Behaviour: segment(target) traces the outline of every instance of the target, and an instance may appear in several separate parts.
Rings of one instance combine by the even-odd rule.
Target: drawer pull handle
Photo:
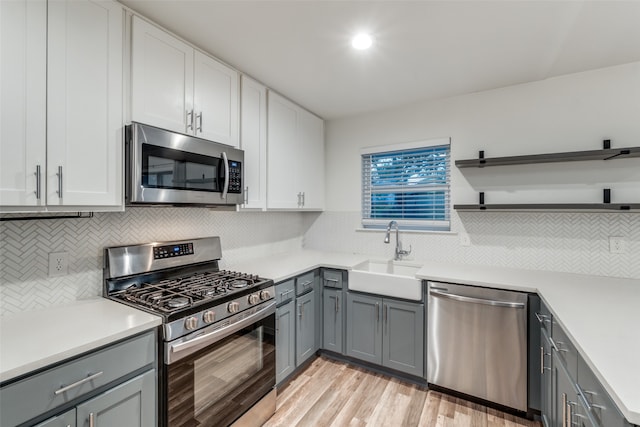
[[[325,282],[331,282],[336,284],[337,285],[339,281],[338,279],[332,278],[324,278]]]
[[[303,283],[300,285],[304,288],[308,287],[308,286],[313,284],[313,281],[308,281]]]
[[[62,387],[54,392],[56,396],[66,392],[72,389],[85,383],[93,380],[101,376],[105,372],[101,371],[100,371],[76,382],[66,386]]]
[[[535,316],[539,322],[541,324],[545,322],[550,322],[549,317],[548,315],[541,314],[536,312],[535,315]]]

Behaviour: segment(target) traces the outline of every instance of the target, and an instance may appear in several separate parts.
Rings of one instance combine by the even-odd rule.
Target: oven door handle
[[[167,356],[167,363],[170,364],[191,354],[198,350],[216,342],[246,327],[275,313],[276,302],[274,301],[262,308],[257,312],[237,322],[181,343],[173,344],[169,345]]]

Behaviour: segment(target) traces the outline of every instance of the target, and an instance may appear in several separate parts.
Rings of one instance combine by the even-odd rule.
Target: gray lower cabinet
[[[303,295],[296,297],[296,304],[297,315],[296,324],[296,362],[297,366],[301,365],[315,353],[316,349],[316,340],[315,336],[316,328],[316,292],[313,290]]]
[[[0,387],[0,426],[35,425],[50,427],[63,426],[100,426],[151,427],[156,425],[157,412],[156,371],[156,335],[155,330],[119,342],[81,356],[4,386]]]
[[[323,314],[322,318],[323,324],[323,339],[322,348],[331,351],[342,354],[343,352],[343,309],[344,305],[343,296],[343,290],[325,287],[323,290]]]
[[[541,309],[536,315],[540,323],[541,399],[541,416],[544,427],[628,427],[632,426],[625,419],[577,350],[560,324],[558,320],[543,303]]]
[[[391,300],[384,298],[383,303],[383,365],[396,370],[422,377],[424,373],[424,305]]]
[[[381,298],[347,292],[347,347],[346,355],[362,360],[380,365],[382,364],[382,332],[380,319],[382,309]]]
[[[36,425],[35,427],[76,427],[76,409],[74,408],[62,414],[53,417],[41,423]]]
[[[424,303],[411,303],[397,300],[347,292],[347,345],[346,354],[355,358],[380,365],[417,376],[424,377]]]
[[[153,427],[155,423],[155,371],[148,371],[82,404],[77,406],[77,427],[106,426],[131,427]]]
[[[293,299],[284,305],[276,308],[276,383],[278,384],[295,370],[296,365],[295,360],[295,303]]]

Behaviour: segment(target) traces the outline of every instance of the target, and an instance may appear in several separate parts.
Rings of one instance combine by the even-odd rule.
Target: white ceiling
[[[121,0],[121,2],[326,119],[330,119],[390,108],[422,100],[444,97],[544,79],[549,77],[631,62],[640,61],[640,0],[620,1],[607,0],[595,1],[505,1],[422,1],[236,0]],[[371,32],[375,40],[372,48],[367,51],[356,51],[350,47],[350,37],[361,29]]]

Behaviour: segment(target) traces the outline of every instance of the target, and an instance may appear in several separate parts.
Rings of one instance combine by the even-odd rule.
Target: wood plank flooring
[[[305,370],[278,391],[276,414],[264,425],[269,427],[311,426],[315,427],[338,426],[442,427],[541,427],[540,423],[520,418],[489,408],[372,372],[324,357],[319,357]]]

